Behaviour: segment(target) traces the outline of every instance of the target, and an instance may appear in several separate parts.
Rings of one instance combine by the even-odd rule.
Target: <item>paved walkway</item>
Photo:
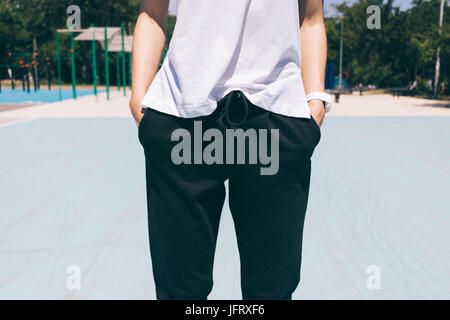
[[[340,116],[446,116],[450,116],[450,102],[435,100],[418,99],[409,97],[403,97],[394,99],[391,95],[368,95],[360,96],[355,94],[341,96],[340,103],[334,105],[327,117]],[[31,110],[30,108],[11,110],[0,112],[0,118],[16,117],[33,118],[90,117],[129,117],[128,100],[130,96],[124,96],[122,91],[113,90],[111,93],[111,101],[106,101],[106,93],[100,93],[97,98],[93,95],[80,97],[76,100],[68,100],[35,106]]]
[[[100,94],[98,104],[93,97],[83,97],[78,100],[0,112],[0,298],[115,299],[151,299],[155,298],[147,238],[143,152],[137,139],[136,127],[129,115],[127,98],[115,92],[109,104]],[[450,222],[448,193],[450,177],[450,109],[440,102],[407,98],[395,100],[390,96],[343,96],[322,127],[322,139],[314,155],[311,194],[305,227],[302,275],[302,282],[293,296],[297,299],[391,299],[450,298]],[[214,271],[215,285],[210,299],[240,299],[239,262],[235,236],[229,209],[226,204],[220,227]],[[381,289],[372,291],[367,286],[367,268],[374,265],[381,271]],[[81,290],[69,290],[67,268],[74,265],[81,270]]]

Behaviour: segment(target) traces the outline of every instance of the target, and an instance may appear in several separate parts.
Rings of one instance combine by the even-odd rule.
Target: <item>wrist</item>
[[[310,102],[317,103],[321,103],[322,107],[326,113],[330,110],[332,101],[332,97],[328,93],[321,91],[323,92],[314,92],[307,94],[307,101]],[[315,101],[317,102],[312,102]]]
[[[319,108],[320,107],[324,109],[325,111],[325,103],[322,101],[317,99],[313,99],[313,100],[308,101],[308,105],[311,107]]]
[[[146,94],[141,94],[133,93],[133,91],[130,97],[130,102],[129,100],[130,105],[136,106],[140,106],[141,103],[145,95]]]

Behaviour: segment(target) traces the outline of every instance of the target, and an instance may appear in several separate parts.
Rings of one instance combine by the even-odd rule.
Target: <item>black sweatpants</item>
[[[299,283],[303,228],[309,191],[312,153],[320,139],[320,129],[313,118],[294,118],[273,113],[254,105],[239,91],[233,91],[218,102],[218,107],[211,115],[194,118],[179,118],[148,108],[139,126],[139,139],[144,148],[146,168],[149,240],[157,299],[206,299],[212,288],[212,270],[220,217],[225,197],[224,181],[229,179],[229,203],[235,227],[241,264],[241,285],[243,299],[289,299]],[[279,129],[279,168],[277,174],[262,176],[260,168],[268,166],[261,163],[249,164],[226,163],[222,164],[174,164],[171,157],[172,148],[180,142],[170,140],[175,129],[184,128],[194,135],[194,121],[201,121],[203,131],[215,127],[223,132],[227,129]]]

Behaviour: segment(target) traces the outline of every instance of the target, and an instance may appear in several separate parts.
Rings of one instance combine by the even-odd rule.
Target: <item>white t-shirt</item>
[[[142,102],[142,107],[147,107],[176,116],[188,118],[212,114],[219,100],[232,90],[241,90],[253,104],[270,111],[288,116],[310,118],[310,113],[302,81],[300,68],[301,56],[298,0],[180,0],[177,9],[177,20],[170,46],[161,68],[156,75]]]

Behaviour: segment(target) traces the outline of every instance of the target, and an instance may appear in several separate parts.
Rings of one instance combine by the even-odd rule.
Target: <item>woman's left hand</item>
[[[318,125],[319,127],[322,125],[325,115],[325,110],[324,103],[320,100],[312,100],[308,102],[311,114],[311,115]]]

